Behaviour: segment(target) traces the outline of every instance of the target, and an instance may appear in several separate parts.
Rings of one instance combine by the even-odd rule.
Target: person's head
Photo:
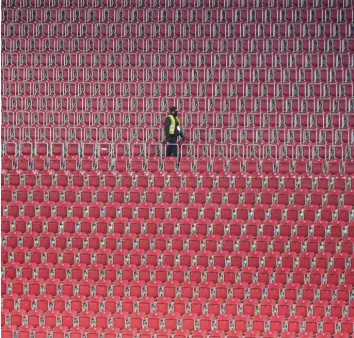
[[[178,113],[177,108],[178,107],[170,107],[169,110],[169,114],[171,114],[175,116],[176,117]]]

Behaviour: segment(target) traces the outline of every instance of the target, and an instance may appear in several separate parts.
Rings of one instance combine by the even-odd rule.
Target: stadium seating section
[[[340,338],[353,337],[354,307],[354,2],[350,0],[2,0],[1,47],[2,153],[1,196],[1,325],[2,337],[71,338],[182,338],[289,337]],[[165,158],[163,123],[169,106],[177,106],[187,140],[179,146],[180,158]]]

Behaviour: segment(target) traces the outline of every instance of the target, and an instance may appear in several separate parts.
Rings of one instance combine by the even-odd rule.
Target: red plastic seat
[[[324,317],[323,320],[323,331],[324,333],[322,335],[328,335],[329,337],[336,332],[336,326],[338,323],[338,318],[336,317],[332,317]],[[323,336],[325,337],[327,336]],[[318,337],[318,334],[317,335]]]
[[[290,173],[293,164],[291,159],[289,158],[282,158],[279,160],[278,167],[278,171],[283,174]]]
[[[11,312],[10,321],[11,321],[10,325],[12,325],[18,327],[22,326],[23,319],[26,313],[24,310],[12,310]]]
[[[178,190],[174,187],[165,187],[163,188],[162,197],[162,201],[166,203],[171,204],[174,202],[175,195],[177,191]]]
[[[150,218],[150,214],[152,210],[153,206],[152,203],[151,203],[142,202],[138,204],[138,210],[137,208],[138,213],[138,217],[142,217],[141,218],[146,220],[146,219]]]
[[[49,187],[49,201],[54,202],[59,202],[61,197],[61,195],[64,191],[64,188],[61,186],[53,186]]]
[[[157,313],[150,313],[148,316],[148,327],[155,330],[159,330],[160,326],[160,323],[162,319],[162,315]]]
[[[323,159],[319,159],[315,158],[316,159],[312,159],[310,166],[311,166],[311,172],[315,174],[319,174],[324,172],[325,168],[325,164],[326,164],[324,160]]]
[[[120,203],[124,203],[127,197],[128,192],[128,188],[126,187],[115,187],[114,190],[113,194],[113,198],[114,202]]]
[[[162,161],[160,157],[148,157],[146,163],[146,167],[149,172],[155,173],[159,171],[161,167]]]
[[[243,169],[243,164],[244,166],[243,159],[241,158],[231,158],[229,164],[229,171],[234,174],[236,173],[240,173]]]
[[[270,318],[270,329],[272,332],[276,332],[278,334],[282,332],[283,325],[285,321],[285,317],[282,315],[271,315]]]
[[[239,315],[235,316],[235,330],[241,332],[246,332],[247,330],[248,324],[250,320],[250,317],[251,316],[243,314],[245,315]]]
[[[120,185],[124,187],[131,188],[133,184],[133,179],[135,175],[135,173],[131,171],[123,171],[120,175]],[[112,177],[115,177],[116,179],[117,173],[113,172],[111,173],[106,173],[106,185],[107,183],[107,176],[109,176],[109,185],[113,187],[116,186],[116,182],[114,178]]]
[[[333,300],[330,308],[331,310],[331,316],[333,316],[337,318],[342,318],[343,316],[343,310],[345,307],[345,301],[339,301]],[[324,317],[325,315],[325,310],[321,311],[320,315],[323,315],[320,317]],[[327,302],[326,302],[327,304],[329,303]]]
[[[326,236],[324,241],[324,245],[325,251],[326,252],[333,254],[338,250],[336,248],[338,243],[338,238],[332,237],[328,237]]]
[[[347,334],[352,335],[354,331],[354,321],[353,317],[343,317],[341,320],[341,327],[342,333],[349,333]]]
[[[300,326],[302,321],[302,317],[295,315],[297,316],[289,316],[288,321],[288,329],[290,332],[299,333],[300,331]]]
[[[288,299],[280,299],[278,303],[278,315],[281,316],[288,317],[290,314],[290,309],[293,304],[293,301]]]
[[[203,173],[208,172],[211,166],[210,158],[201,157],[197,159],[196,164],[196,170],[201,173]]]
[[[148,187],[146,191],[146,202],[154,204],[156,204],[159,192],[160,192],[160,189],[155,187]]]
[[[136,208],[136,203],[130,202],[125,202],[127,203],[122,203],[121,208],[122,211],[121,214],[123,218],[127,218],[129,219],[133,218],[133,213]],[[138,200],[139,202],[140,200],[140,196]]]
[[[182,157],[181,161],[180,162],[179,169],[180,171],[185,173],[189,172],[193,170],[194,163],[194,159],[191,157]]]
[[[68,215],[68,211],[72,204],[68,201],[61,201],[57,203],[56,208],[56,216],[59,217],[66,218]]]
[[[223,157],[217,157],[213,160],[212,164],[213,168],[213,171],[217,173],[221,173],[225,171],[226,165],[227,160]]]
[[[342,284],[338,285],[337,293],[338,295],[338,300],[340,300],[348,302],[350,298],[350,293],[352,290],[352,284],[350,284],[350,282],[354,272],[352,269],[348,269],[345,274],[345,282],[348,284]]]
[[[250,293],[250,298],[253,299],[257,299],[258,301],[262,299],[263,293],[263,289],[265,288],[265,284],[263,283],[253,283],[251,284],[250,285],[250,289],[249,287]]]
[[[198,183],[200,179],[201,174],[198,172],[190,171],[185,174],[185,180],[187,189],[188,188],[193,188],[193,189],[197,188],[198,184]]]
[[[275,307],[275,300],[269,299],[262,299],[260,303],[260,314],[265,315],[269,317],[271,317],[273,312],[273,308]]]
[[[115,170],[119,171],[120,172],[124,172],[128,169],[129,159],[128,157],[117,157],[115,161]]]
[[[29,293],[35,295],[39,295],[40,293],[41,286],[44,284],[44,280],[41,278],[33,278],[28,281]]]
[[[18,300],[18,298],[19,298],[17,294],[5,294],[3,298],[3,309],[11,311],[15,309],[15,304]],[[6,293],[6,290],[5,291]]]
[[[264,315],[255,315],[253,318],[253,328],[255,332],[264,332],[265,328],[266,316]]]
[[[12,194],[16,191],[16,187],[13,185],[3,185],[2,188],[2,200],[8,202],[12,201],[13,199]],[[20,196],[19,192],[20,192],[21,187],[20,185],[17,189],[17,198],[19,201],[21,197]],[[25,191],[26,195],[24,199],[26,201],[28,198],[28,192],[27,190]]]
[[[33,326],[29,325],[23,325],[19,327],[18,332],[18,336],[22,338],[30,338],[33,333],[33,331],[36,329]]]
[[[36,217],[36,211],[40,205],[39,202],[35,201],[26,201],[24,207],[24,215],[33,218],[35,215]],[[49,216],[51,216],[50,213]]]
[[[178,159],[173,157],[167,157],[169,158],[165,158],[165,160],[163,162],[163,168],[165,171],[170,173],[176,171],[177,167]]]
[[[290,272],[290,269],[288,268],[276,268],[275,273],[275,282],[283,284],[283,285],[288,283],[288,276]]]
[[[5,266],[5,277],[11,278],[12,279],[16,278],[18,269],[20,268],[20,263],[16,262],[7,262]]]
[[[235,206],[234,204],[226,203],[221,206],[221,212],[220,210],[221,218],[222,219],[224,219],[229,221],[233,218],[233,214],[235,210]]]

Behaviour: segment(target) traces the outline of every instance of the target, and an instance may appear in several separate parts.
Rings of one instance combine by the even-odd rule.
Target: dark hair
[[[177,107],[170,107],[169,110],[170,113],[172,113],[176,111],[177,111]]]

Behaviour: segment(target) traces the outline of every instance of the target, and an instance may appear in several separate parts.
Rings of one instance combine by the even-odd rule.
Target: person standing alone
[[[165,137],[167,141],[167,145],[166,156],[169,157],[171,156],[178,157],[178,147],[177,140],[178,142],[178,137],[181,137],[182,141],[184,141],[184,135],[181,128],[181,124],[179,119],[177,115],[178,115],[178,112],[176,107],[170,107],[169,109],[169,113],[166,118],[164,124],[164,129]]]

